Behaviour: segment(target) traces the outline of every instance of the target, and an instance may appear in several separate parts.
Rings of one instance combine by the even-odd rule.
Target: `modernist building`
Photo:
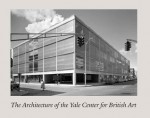
[[[62,22],[57,24],[42,32],[43,34],[34,35],[28,40],[20,44],[13,48],[13,75],[17,80],[18,73],[21,73],[22,75],[21,81],[28,82],[40,82],[42,78],[47,83],[55,83],[55,80],[59,78],[61,84],[66,83],[75,85],[80,84],[88,83],[92,82],[93,83],[97,83],[102,81],[100,80],[105,80],[106,78],[119,79],[124,79],[128,76],[128,72],[130,67],[130,62],[109,44],[101,37],[94,32],[94,31],[78,18],[76,16],[72,16]],[[80,36],[84,36],[84,44],[80,45],[78,41]],[[56,33],[72,33],[74,34],[61,35]],[[86,80],[84,75],[86,72]]]

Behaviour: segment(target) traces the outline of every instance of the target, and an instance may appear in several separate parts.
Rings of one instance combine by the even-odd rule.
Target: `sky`
[[[131,51],[125,51],[125,45],[126,39],[130,39],[137,40],[137,10],[114,10],[86,9],[83,10],[79,9],[65,9],[55,9],[54,11],[53,9],[55,15],[56,14],[62,18],[62,17],[65,19],[73,15],[75,15],[80,19],[88,26],[92,29],[105,40],[123,55],[128,59],[130,60],[130,66],[136,69],[137,71],[137,43],[133,43],[132,41],[132,46],[130,50]],[[19,16],[16,12],[11,12],[11,33],[26,33],[27,31],[26,32],[27,27],[32,26],[33,22],[37,22],[41,22],[43,19],[38,14],[38,18],[35,20],[36,19],[28,20],[35,15],[31,14],[28,18],[26,16],[26,18],[22,16],[22,12]],[[11,48],[18,44],[19,42],[11,42]],[[46,12],[48,13],[43,15],[46,16],[49,12]],[[50,12],[51,15],[53,15],[53,12]]]

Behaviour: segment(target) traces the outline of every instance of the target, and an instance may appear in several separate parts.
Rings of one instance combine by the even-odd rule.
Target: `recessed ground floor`
[[[102,74],[86,74],[86,77],[84,73],[56,73],[58,74],[54,73],[55,74],[50,73],[52,74],[22,74],[20,78],[17,75],[13,76],[14,81],[20,82],[31,83],[39,83],[43,80],[44,80],[46,84],[69,84],[76,85],[80,84],[78,85],[84,84],[82,85],[86,84],[97,83],[104,82],[108,84],[112,84],[117,82],[126,81],[128,80],[127,76],[114,75]]]

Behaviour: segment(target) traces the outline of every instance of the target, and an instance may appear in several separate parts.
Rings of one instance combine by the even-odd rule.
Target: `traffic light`
[[[125,44],[125,50],[128,51],[130,50],[131,46],[131,42],[127,41]]]
[[[84,37],[82,35],[81,40],[81,44],[84,45]]]
[[[78,37],[77,42],[77,44],[80,48],[81,44],[81,41]]]
[[[85,37],[81,36],[80,37],[79,36],[77,40],[77,44],[80,48],[83,44],[84,46],[84,38]]]
[[[131,42],[127,41],[127,45],[130,50],[131,47]]]

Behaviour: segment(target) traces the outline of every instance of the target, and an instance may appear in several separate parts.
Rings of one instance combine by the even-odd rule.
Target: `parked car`
[[[13,89],[19,90],[19,84],[12,80],[11,81],[11,91],[15,90]]]

